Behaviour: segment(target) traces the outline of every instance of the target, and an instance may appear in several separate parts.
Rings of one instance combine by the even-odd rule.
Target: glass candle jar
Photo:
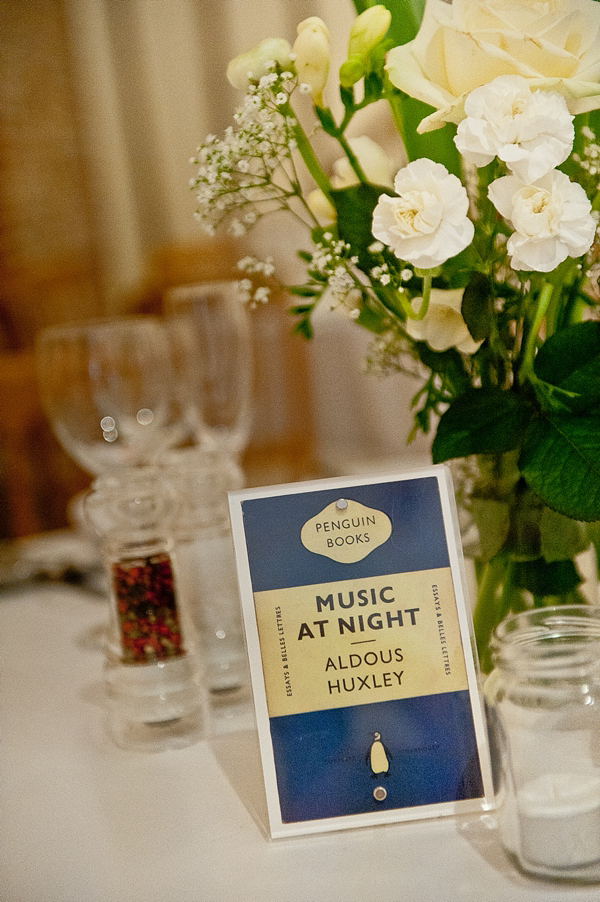
[[[211,702],[231,703],[249,691],[250,680],[236,571],[233,543],[227,501],[227,491],[242,487],[242,474],[234,460],[222,453],[216,453],[195,446],[188,448],[170,450],[161,460],[165,479],[177,499],[178,513],[174,526],[181,591],[198,636],[205,663],[205,681],[210,693]]]
[[[128,469],[98,478],[86,500],[86,512],[103,541],[104,556],[111,596],[110,619],[106,645],[105,676],[108,730],[115,742],[122,747],[152,750],[185,746],[203,737],[207,729],[208,706],[203,681],[203,668],[191,622],[182,604],[172,531],[172,522],[176,507],[170,491],[157,467],[146,466]]]
[[[521,870],[554,879],[600,882],[600,606],[583,604],[530,610],[508,618],[496,629],[492,642],[493,669],[484,686],[489,725],[500,835],[503,847]]]

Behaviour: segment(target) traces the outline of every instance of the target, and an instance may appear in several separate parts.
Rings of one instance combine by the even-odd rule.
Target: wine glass
[[[42,329],[36,337],[35,356],[41,400],[57,438],[69,455],[88,472],[95,476],[113,469],[149,463],[178,441],[183,433],[180,411],[177,406],[170,344],[164,323],[156,316],[136,315],[84,321]]]
[[[170,332],[177,371],[177,383],[182,393],[179,400],[186,412],[197,441],[212,447],[237,461],[248,441],[251,425],[250,404],[251,400],[252,360],[249,315],[234,281],[216,281],[173,287],[165,293],[165,316]]]

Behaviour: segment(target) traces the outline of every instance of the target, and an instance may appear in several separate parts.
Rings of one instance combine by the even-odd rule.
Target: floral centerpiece
[[[296,331],[310,337],[313,310],[323,301],[337,307],[374,335],[369,361],[375,369],[412,371],[421,379],[413,403],[416,430],[436,429],[432,444],[433,462],[459,461],[468,481],[458,478],[457,489],[478,529],[479,593],[474,623],[484,667],[490,630],[512,609],[576,598],[580,579],[574,558],[591,543],[600,544],[600,241],[598,237],[600,147],[595,135],[600,122],[600,3],[595,0],[429,0],[392,0],[375,5],[355,0],[356,17],[348,36],[348,55],[333,79],[328,25],[316,16],[299,23],[294,43],[272,37],[230,62],[227,76],[245,96],[224,137],[208,136],[194,157],[198,220],[210,231],[224,225],[234,234],[244,233],[263,217],[284,211],[305,223],[310,246],[298,252],[307,269],[304,283],[286,287],[295,298]],[[383,149],[356,127],[364,110],[374,104],[388,105],[406,161],[395,174]],[[273,276],[273,260],[240,260],[251,303],[267,300],[268,288],[250,281],[253,274]],[[318,155],[325,139],[340,150],[331,172]],[[337,114],[327,101],[335,95]]]

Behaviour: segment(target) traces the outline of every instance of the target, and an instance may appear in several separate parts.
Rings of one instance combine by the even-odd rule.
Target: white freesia
[[[353,24],[349,36],[347,60],[341,65],[339,73],[340,84],[346,87],[350,87],[355,84],[369,72],[369,59],[371,52],[385,36],[391,23],[392,18],[391,13],[385,6],[379,4],[368,8],[358,15]]]
[[[323,20],[313,15],[299,23],[297,27],[297,37],[291,51],[295,57],[295,67],[300,82],[310,87],[311,95],[317,105],[323,106],[323,92],[328,78],[330,65],[330,53],[329,32]]]
[[[348,142],[358,161],[367,179],[373,184],[392,187],[394,180],[393,165],[388,155],[380,145],[368,136],[361,136],[350,138]],[[333,187],[338,188],[347,187],[359,181],[347,157],[345,156],[336,161],[333,165],[334,174],[331,179]]]
[[[398,258],[406,261],[421,269],[435,268],[467,247],[473,238],[474,227],[468,216],[469,201],[465,188],[457,177],[449,173],[445,167],[427,158],[421,158],[410,163],[398,172],[394,181],[394,189],[397,196],[382,194],[374,210],[372,228],[373,236],[390,247]]]
[[[231,60],[227,68],[227,78],[234,88],[243,91],[247,90],[250,80],[258,80],[271,71],[270,64],[273,60],[285,68],[291,65],[291,47],[288,40],[276,38],[267,38],[259,43],[256,47],[239,55]]]
[[[511,257],[511,266],[517,270],[550,272],[568,257],[578,257],[587,252],[594,239],[596,224],[591,214],[591,205],[583,188],[558,170],[554,170],[533,184],[526,184],[515,176],[506,176],[496,180],[489,186],[488,195],[498,212],[516,229],[507,242],[507,249]]]
[[[406,93],[427,103],[438,111],[421,122],[419,132],[438,127],[447,121],[458,123],[463,117],[463,100],[470,92],[500,75],[513,74],[525,76],[534,86],[558,91],[566,97],[571,113],[576,114],[600,108],[600,3],[595,0],[452,0],[427,0],[424,16],[416,39],[393,49],[388,53],[386,69],[392,83]]]
[[[566,160],[572,149],[574,138],[573,120],[563,96],[555,92],[531,90],[529,82],[520,76],[500,76],[488,84],[469,93],[464,106],[466,117],[458,126],[455,141],[458,150],[466,160],[478,166],[485,166],[496,157],[505,162],[510,170],[526,182],[535,181]]]
[[[368,55],[375,46],[381,41],[388,31],[392,18],[391,13],[382,3],[366,9],[356,17],[350,32],[348,46],[348,56],[358,55],[363,56]]]
[[[393,166],[391,160],[383,148],[368,136],[352,137],[348,142],[360,165],[366,178],[373,184],[393,188]],[[347,157],[345,156],[334,162],[331,183],[333,188],[342,189],[358,184],[359,180]],[[335,222],[337,212],[320,189],[315,189],[307,196],[307,203],[317,218],[326,222]]]
[[[472,354],[478,349],[482,342],[476,342],[471,336],[461,312],[463,289],[448,290],[432,289],[427,313],[422,320],[408,319],[405,326],[407,332],[414,340],[426,342],[433,350],[441,352],[453,347],[466,354]],[[422,298],[415,298],[411,304],[416,313],[422,303]]]

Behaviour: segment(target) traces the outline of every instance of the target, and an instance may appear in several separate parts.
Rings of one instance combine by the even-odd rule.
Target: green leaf
[[[432,349],[424,342],[417,342],[416,347],[419,358],[425,366],[435,373],[446,375],[453,381],[463,383],[466,388],[469,383],[469,378],[465,370],[461,355],[456,349],[452,348],[439,352]]]
[[[375,334],[382,334],[387,330],[387,326],[379,313],[372,310],[364,304],[360,309],[358,316],[355,321],[361,327]]]
[[[586,528],[583,523],[563,515],[544,506],[540,521],[541,549],[542,555],[547,562],[559,560],[571,559],[588,548],[590,540],[586,533]]]
[[[580,400],[580,396],[576,393],[571,392],[567,392],[560,388],[549,383],[533,377],[531,381],[535,390],[536,395],[544,411],[548,413],[570,413]]]
[[[335,134],[337,127],[333,115],[329,109],[318,107],[320,106],[315,106],[315,111],[325,131],[329,134]]]
[[[355,99],[354,96],[354,91],[352,87],[345,87],[344,85],[340,85],[340,97],[344,107],[351,110],[354,106]]]
[[[491,280],[484,274],[474,270],[463,293],[461,309],[462,316],[467,324],[470,333],[474,341],[482,341],[490,335],[493,311],[493,296]]]
[[[456,132],[456,126],[447,124],[441,128],[422,134],[417,133],[417,127],[424,118],[434,112],[434,108],[416,99],[396,92],[401,97],[402,115],[404,125],[402,134],[407,154],[410,161],[420,158],[426,157],[444,165],[450,173],[460,176],[461,170],[460,156],[453,139]]]
[[[510,451],[518,447],[524,432],[530,409],[518,395],[492,388],[493,389],[471,389],[454,401],[441,417],[432,448],[433,463],[439,463],[453,458],[471,455]]]
[[[597,548],[600,554],[600,521],[594,521],[596,522],[586,523],[586,530],[587,536],[592,544]],[[600,559],[599,562],[600,565]]]
[[[490,561],[503,547],[509,534],[510,522],[510,507],[507,502],[489,498],[472,497],[471,502],[471,511],[478,531],[481,554],[481,560]]]
[[[378,3],[387,7],[392,15],[392,20],[388,34],[392,36],[395,44],[403,44],[413,39],[417,32],[422,18],[426,0],[354,0],[354,6],[357,14]]]
[[[307,339],[312,339],[313,335],[313,331],[311,322],[308,317],[304,317],[298,322],[294,326],[292,330],[292,334],[296,335],[300,335]]]
[[[350,245],[352,253],[358,256],[359,266],[367,273],[373,266],[372,257],[368,250],[375,240],[371,230],[373,212],[382,193],[391,193],[387,189],[369,184],[361,183],[344,189],[340,189],[332,191],[332,199],[338,215],[338,228],[340,237]]]
[[[575,519],[589,521],[600,520],[600,418],[544,415],[530,423],[525,434],[519,464],[521,472],[530,487],[550,508]]]
[[[573,591],[581,582],[581,578],[572,560],[564,560],[548,563],[541,558],[530,561],[521,561],[513,562],[513,580],[515,585],[530,592],[536,597],[557,597]]]
[[[392,20],[388,34],[394,38],[396,44],[401,44],[413,39],[416,35],[423,17],[425,5],[425,0],[383,0],[383,4],[392,12]]]
[[[559,331],[546,340],[538,352],[534,361],[534,372],[537,378],[560,390],[557,394],[561,404],[575,412],[584,412],[600,405],[600,322],[589,321],[576,324]],[[542,395],[553,397],[542,385],[540,389]]]
[[[296,296],[305,298],[316,297],[322,293],[322,289],[317,289],[310,286],[305,286],[298,285],[296,286],[289,286],[288,290],[290,294]]]
[[[375,102],[381,98],[383,86],[382,80],[378,73],[372,72],[367,75],[364,80],[364,100],[370,102]]]

